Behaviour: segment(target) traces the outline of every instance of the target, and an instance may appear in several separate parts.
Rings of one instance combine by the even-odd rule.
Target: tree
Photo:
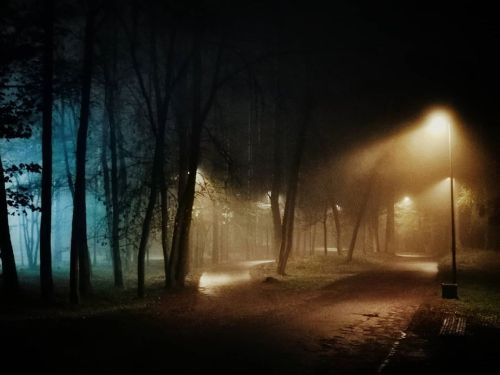
[[[394,189],[391,185],[389,188],[388,186],[387,209],[386,225],[385,246],[385,252],[392,253],[394,250],[394,241],[395,227],[394,196]]]
[[[277,272],[280,275],[285,275],[285,271],[288,259],[292,249],[296,198],[297,194],[300,168],[305,142],[306,131],[309,124],[312,112],[312,100],[311,93],[307,93],[297,136],[297,140],[291,163],[290,173],[287,183],[286,199],[282,225],[281,243],[278,261]]]
[[[105,44],[111,45],[111,52],[104,56],[103,66],[104,82],[104,106],[107,122],[103,121],[101,162],[102,166],[104,183],[106,212],[108,224],[108,230],[111,240],[111,251],[113,268],[114,282],[115,287],[122,288],[124,284],[123,280],[122,261],[120,251],[120,242],[119,229],[121,210],[119,202],[120,196],[120,184],[118,158],[118,135],[120,123],[116,106],[120,94],[118,82],[118,26],[115,21],[111,25],[110,38],[105,40]],[[111,158],[111,169],[108,168],[107,151],[109,147]]]
[[[219,75],[221,67],[222,42],[219,46],[214,64],[212,81],[206,102],[202,103],[202,52],[203,20],[200,13],[201,9],[196,9],[195,24],[193,39],[192,72],[192,81],[191,88],[193,101],[191,123],[191,131],[188,143],[189,151],[186,171],[179,171],[180,178],[187,176],[182,191],[179,191],[177,212],[174,223],[172,243],[169,264],[168,282],[170,287],[183,287],[187,273],[189,256],[189,249],[188,244],[192,212],[195,194],[196,178],[200,157],[201,132],[214,101],[219,85]]]
[[[86,173],[85,168],[86,164],[87,142],[87,137],[90,113],[90,99],[93,64],[93,53],[96,11],[92,6],[92,2],[89,0],[89,8],[86,13],[85,28],[81,94],[80,120],[77,139],[75,189],[73,204],[73,213],[70,258],[70,298],[72,303],[79,303],[79,292],[85,296],[90,292],[91,285],[90,280],[90,260],[88,251],[87,236],[86,205]]]
[[[327,230],[328,212],[328,205],[325,205],[323,214],[323,218],[322,222],[323,226],[323,234],[324,252],[325,257],[328,253],[328,234]]]
[[[273,126],[273,169],[271,189],[270,199],[273,228],[273,239],[275,256],[278,253],[281,242],[281,232],[282,224],[280,207],[279,202],[279,196],[281,188],[283,160],[282,139],[282,126],[281,122],[282,118],[281,113],[281,96],[279,82],[278,78],[276,78],[275,91],[274,117]]]
[[[340,208],[335,199],[331,197],[331,206],[332,208],[334,221],[336,237],[336,242],[337,252],[339,256],[342,255],[342,240],[341,242],[342,235],[341,231],[340,212]]]
[[[162,215],[163,221],[162,230],[164,261],[167,265],[169,260],[166,248],[166,236],[168,216],[166,216],[166,206],[167,202],[165,172],[165,137],[174,77],[174,59],[175,55],[174,48],[176,40],[176,31],[174,26],[170,31],[168,38],[168,49],[165,56],[166,62],[160,65],[165,67],[163,87],[158,72],[159,59],[157,53],[156,29],[158,21],[155,15],[151,15],[152,28],[150,42],[150,59],[153,78],[152,96],[146,86],[146,82],[141,71],[137,53],[136,34],[131,32],[125,23],[123,25],[126,32],[130,47],[130,51],[133,68],[139,85],[142,98],[146,104],[148,120],[151,126],[154,137],[154,151],[146,210],[142,223],[140,241],[137,255],[138,297],[144,297],[145,269],[145,258],[157,196],[160,191],[164,192],[162,196]],[[137,25],[137,20],[134,20],[134,25]]]
[[[18,279],[16,266],[10,234],[8,217],[7,196],[4,179],[4,170],[2,160],[0,155],[0,178],[1,176],[0,185],[0,255],[1,257],[5,289],[10,293],[15,293],[18,288]]]
[[[44,40],[43,63],[43,85],[42,106],[43,110],[42,119],[42,156],[43,160],[42,181],[42,191],[40,237],[40,281],[42,297],[47,300],[52,298],[53,291],[52,268],[51,232],[52,220],[52,116],[53,94],[52,90],[53,72],[53,39],[54,17],[54,5],[53,0],[44,0]]]
[[[363,218],[365,214],[369,199],[372,191],[374,187],[377,170],[376,171],[377,166],[375,166],[367,179],[365,191],[360,205],[356,216],[352,236],[348,251],[347,258],[347,262],[351,262],[352,260],[357,238],[358,232]]]
[[[13,10],[9,2],[1,2],[0,7],[0,50],[4,52],[0,53],[0,139],[27,138],[31,137],[32,114],[38,96],[29,90],[32,76],[29,66],[33,60],[36,53],[31,43],[32,33],[27,31],[28,27],[24,19],[19,19],[14,22]],[[14,254],[9,227],[9,204],[29,204],[29,197],[21,192],[13,192],[8,190],[6,185],[10,180],[9,172],[4,167],[0,149],[0,258],[2,263],[4,286],[8,293],[13,294],[18,291],[18,278]],[[20,169],[16,166],[11,166],[11,172]]]

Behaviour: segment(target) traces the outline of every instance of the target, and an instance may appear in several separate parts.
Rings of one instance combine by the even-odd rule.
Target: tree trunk
[[[295,237],[296,237],[294,242],[296,243],[296,250],[297,248],[296,254],[300,256],[301,252],[302,238],[302,232],[300,231],[300,227],[296,229],[298,230],[293,231],[295,232]]]
[[[109,126],[109,146],[111,154],[111,171],[107,189],[107,207],[111,206],[111,210],[108,210],[108,215],[111,214],[110,227],[112,257],[113,263],[114,286],[118,288],[123,288],[123,279],[122,262],[120,250],[119,224],[121,211],[120,213],[119,199],[120,189],[117,143],[118,142],[117,135],[117,121],[115,115],[116,111],[117,77],[117,32],[115,29],[113,39],[111,69],[105,66],[105,77],[106,91],[105,102]],[[104,160],[103,165],[106,168],[105,175],[109,173],[107,170],[107,160]],[[108,148],[106,143],[104,149]]]
[[[303,234],[304,232],[304,238],[303,236],[304,242],[302,248],[302,256],[305,258],[307,254],[307,240],[309,239],[309,242],[311,242],[311,240],[309,237],[308,239],[308,234],[310,237],[311,233],[311,232],[307,230],[307,227],[304,227]]]
[[[141,238],[137,256],[138,258],[138,296],[142,298],[144,295],[145,269],[145,258],[154,210],[159,189],[164,190],[164,194],[167,193],[165,180],[163,180],[165,171],[164,169],[165,141],[165,132],[170,102],[170,86],[173,66],[173,47],[176,34],[172,34],[170,39],[168,56],[167,60],[165,94],[162,101],[157,94],[157,101],[161,101],[162,104],[158,103],[157,122],[157,130],[154,155],[153,164],[151,172],[151,178],[150,193],[146,212],[142,227]],[[166,240],[167,230],[166,224],[163,220],[162,223],[162,241]],[[162,208],[166,211],[166,195],[163,195]],[[166,212],[162,211],[162,220],[166,219]],[[163,262],[169,262],[168,258]],[[165,248],[163,248],[165,258]],[[169,275],[165,275],[166,279]]]
[[[164,261],[165,286],[168,286],[167,282],[168,268],[169,251],[168,244],[168,223],[169,219],[168,212],[168,188],[165,177],[164,172],[160,178],[160,188],[161,210],[161,219],[162,225],[161,236],[161,240],[162,250]]]
[[[298,180],[298,171],[297,175],[294,179],[290,178],[288,188],[282,227],[282,238],[279,256],[277,273],[280,275],[285,275],[286,266],[293,244],[293,231],[295,211],[296,196]]]
[[[311,229],[312,231],[310,245],[310,255],[314,255],[315,254],[315,250],[316,236],[317,228],[316,223],[312,225]]]
[[[22,215],[22,228],[24,244],[25,249],[28,263],[28,267],[31,271],[35,268],[36,264],[36,259],[34,259],[33,238],[33,234],[29,232],[32,226],[28,226],[28,222],[26,216],[27,215]],[[32,218],[33,220],[33,213],[31,213]]]
[[[336,232],[336,242],[337,252],[340,257],[342,255],[342,251],[341,230],[341,226],[340,219],[339,210],[336,203],[335,204],[335,200],[332,206],[334,220]]]
[[[221,63],[220,63],[222,51],[220,46],[215,64],[215,68],[210,93],[205,105],[202,109],[201,101],[202,75],[201,42],[202,35],[201,20],[196,21],[197,29],[194,36],[192,68],[193,72],[192,85],[192,97],[193,101],[192,112],[192,124],[189,142],[189,151],[187,177],[185,185],[183,190],[179,197],[179,201],[174,224],[171,253],[169,260],[169,273],[168,278],[170,287],[179,286],[183,288],[188,267],[189,251],[188,242],[195,191],[196,177],[200,156],[200,150],[201,134],[205,121],[212,106],[217,90],[218,80]]]
[[[62,260],[62,225],[56,222],[54,230],[54,263],[57,266],[61,266]],[[57,216],[62,211],[61,204],[61,192],[58,188],[54,195],[54,210]]]
[[[394,195],[394,191],[393,187],[389,187],[389,196],[387,202],[387,210],[386,225],[385,248],[385,252],[392,253],[394,252],[394,236],[395,228]]]
[[[368,182],[368,186],[364,195],[363,200],[358,213],[353,231],[350,245],[348,250],[347,261],[348,262],[352,261],[353,254],[356,242],[358,231],[363,217],[365,212],[372,188],[374,176],[373,173]]]
[[[336,196],[334,192],[333,182],[329,179],[327,181],[327,187],[330,203],[331,209],[332,207],[335,228],[337,253],[340,257],[342,254],[341,231],[341,227],[339,209],[337,203]]]
[[[145,271],[145,257],[146,251],[154,209],[156,203],[157,191],[157,178],[153,168],[151,175],[151,182],[149,199],[142,227],[141,238],[137,256],[138,264],[137,262],[138,280],[138,296],[142,298],[144,295]],[[158,151],[155,150],[154,162],[153,165],[157,165]]]
[[[3,163],[0,155],[0,233],[0,256],[2,263],[3,276],[5,289],[8,294],[15,294],[18,289],[18,279],[13,248],[12,245],[9,227],[7,199],[5,185]]]
[[[296,147],[293,157],[287,187],[287,193],[282,228],[280,251],[279,255],[277,271],[278,275],[285,275],[285,272],[288,259],[292,249],[296,198],[298,186],[299,175],[305,140],[306,131],[312,111],[312,103],[310,102],[311,98],[307,97],[304,110],[304,117],[300,125],[298,135]]]
[[[87,240],[86,209],[86,176],[85,172],[87,144],[87,137],[90,113],[90,98],[93,58],[94,28],[94,21],[95,15],[93,10],[89,10],[86,17],[83,68],[80,121],[77,138],[75,192],[73,206],[73,211],[70,264],[70,298],[72,303],[79,303],[78,291],[84,296],[90,292],[90,263]]]
[[[108,127],[110,127],[109,118],[104,118],[102,122],[101,164],[104,193],[104,198],[106,214],[107,233],[109,237],[110,251],[111,255],[113,253],[112,238],[112,205],[110,175],[108,160],[107,150],[109,146]],[[105,113],[109,112],[108,105],[109,83],[105,83],[105,87],[104,100],[106,104],[105,109]]]
[[[53,90],[52,86],[53,76],[53,40],[54,8],[53,0],[44,0],[44,40],[43,63],[43,99],[42,105],[43,109],[42,120],[42,161],[43,167],[42,171],[41,212],[40,241],[40,282],[42,298],[47,301],[51,299],[53,294],[52,263],[51,234],[52,212],[52,122]]]
[[[278,255],[278,251],[281,243],[281,216],[279,204],[279,196],[281,188],[282,170],[282,141],[281,126],[279,114],[279,107],[278,98],[276,98],[274,121],[274,134],[273,139],[274,143],[273,156],[273,171],[271,192],[270,197],[271,209],[273,224],[273,239],[275,255],[276,257]]]
[[[323,224],[323,231],[324,249],[324,253],[325,257],[328,253],[327,238],[327,207],[326,205],[324,209]]]
[[[119,225],[120,216],[119,197],[119,186],[118,163],[117,147],[116,124],[114,113],[114,93],[111,92],[108,115],[110,127],[110,139],[111,161],[111,175],[112,219],[112,229],[111,233],[113,262],[114,282],[115,287],[123,288],[123,279],[122,264],[120,250]]]
[[[213,204],[213,223],[212,230],[213,228],[212,235],[212,264],[216,265],[217,264],[219,263],[220,253],[219,226],[218,213],[218,206],[216,201],[214,199]]]
[[[199,161],[201,134],[203,123],[201,104],[201,87],[202,73],[201,50],[201,30],[199,29],[195,32],[193,48],[193,64],[192,93],[193,97],[192,118],[192,125],[189,146],[189,156],[187,162],[187,176],[181,171],[181,176],[186,176],[185,182],[182,191],[179,191],[178,206],[175,219],[171,253],[169,261],[169,273],[168,278],[170,287],[183,286],[187,270],[188,250],[189,231],[191,223],[192,207],[194,199],[196,176]]]
[[[366,246],[367,230],[367,226],[366,220],[363,225],[362,234],[363,234],[362,247],[363,254],[366,254]]]
[[[70,167],[69,158],[67,147],[65,130],[66,118],[65,113],[66,109],[63,101],[61,104],[61,121],[60,128],[61,132],[60,137],[61,135],[61,141],[63,148],[64,163],[65,167],[66,178],[69,190],[71,194],[72,199],[74,199],[74,187],[73,178]]]
[[[376,252],[380,252],[379,230],[378,215],[378,213],[377,213],[371,217],[370,222],[370,226],[369,226],[372,243],[373,251]]]

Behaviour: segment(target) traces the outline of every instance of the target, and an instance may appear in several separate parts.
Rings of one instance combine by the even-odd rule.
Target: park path
[[[401,342],[405,340],[407,327],[418,308],[426,299],[436,294],[439,290],[439,285],[436,280],[437,263],[433,261],[424,261],[417,259],[405,259],[389,265],[385,268],[363,273],[337,282],[322,290],[321,294],[309,302],[310,309],[294,322],[309,334],[311,345],[316,347],[320,358],[319,366],[323,373],[339,374],[376,373],[383,373],[384,368],[398,349]]]
[[[287,286],[286,282],[265,283],[258,279],[248,277],[249,268],[255,264],[244,263],[222,266],[212,270],[200,278],[200,290],[169,291],[154,298],[143,308],[115,310],[87,315],[40,317],[0,322],[0,330],[3,339],[0,345],[5,360],[17,366],[28,358],[41,371],[82,374],[107,372],[126,374],[162,374],[172,372],[179,374],[213,373],[218,374],[375,374],[403,336],[413,314],[425,298],[439,291],[435,278],[436,264],[430,261],[404,259],[356,275],[350,274],[321,288],[303,290]]]
[[[231,335],[231,342],[218,342],[221,347],[244,347],[255,352],[271,343],[269,350],[291,360],[292,366],[284,362],[284,368],[293,367],[292,373],[381,373],[406,336],[406,330],[414,313],[425,300],[439,291],[439,285],[436,280],[437,266],[436,261],[417,258],[400,258],[382,267],[348,277],[313,292],[290,293],[251,279],[248,269],[258,263],[243,262],[233,265],[225,265],[204,274],[200,280],[200,294],[192,311],[198,315],[200,321],[216,330],[218,334],[231,330],[242,334]]]

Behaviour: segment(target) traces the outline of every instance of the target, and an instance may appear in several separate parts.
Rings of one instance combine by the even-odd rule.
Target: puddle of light
[[[428,255],[422,254],[406,253],[398,253],[394,254],[398,257],[407,258],[426,258],[430,256]]]
[[[438,271],[438,263],[436,262],[428,262],[424,263],[421,263],[417,265],[418,268],[425,272],[432,273],[437,273]]]
[[[402,264],[403,268],[414,271],[420,271],[428,273],[437,273],[438,271],[438,263],[436,262],[413,262],[408,264],[403,265]]]
[[[271,263],[276,262],[273,260],[258,260],[254,261],[245,261],[244,264],[250,266],[250,267],[253,266],[261,264]]]
[[[206,293],[210,294],[213,290],[215,288],[223,286],[227,286],[251,280],[249,271],[245,272],[237,273],[233,274],[229,273],[203,273],[199,281],[199,289]]]

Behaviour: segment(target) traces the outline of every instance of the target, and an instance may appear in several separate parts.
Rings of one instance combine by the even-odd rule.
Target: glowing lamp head
[[[435,135],[446,134],[452,121],[449,113],[443,110],[437,110],[432,112],[428,115],[425,123],[426,129],[430,134]]]

